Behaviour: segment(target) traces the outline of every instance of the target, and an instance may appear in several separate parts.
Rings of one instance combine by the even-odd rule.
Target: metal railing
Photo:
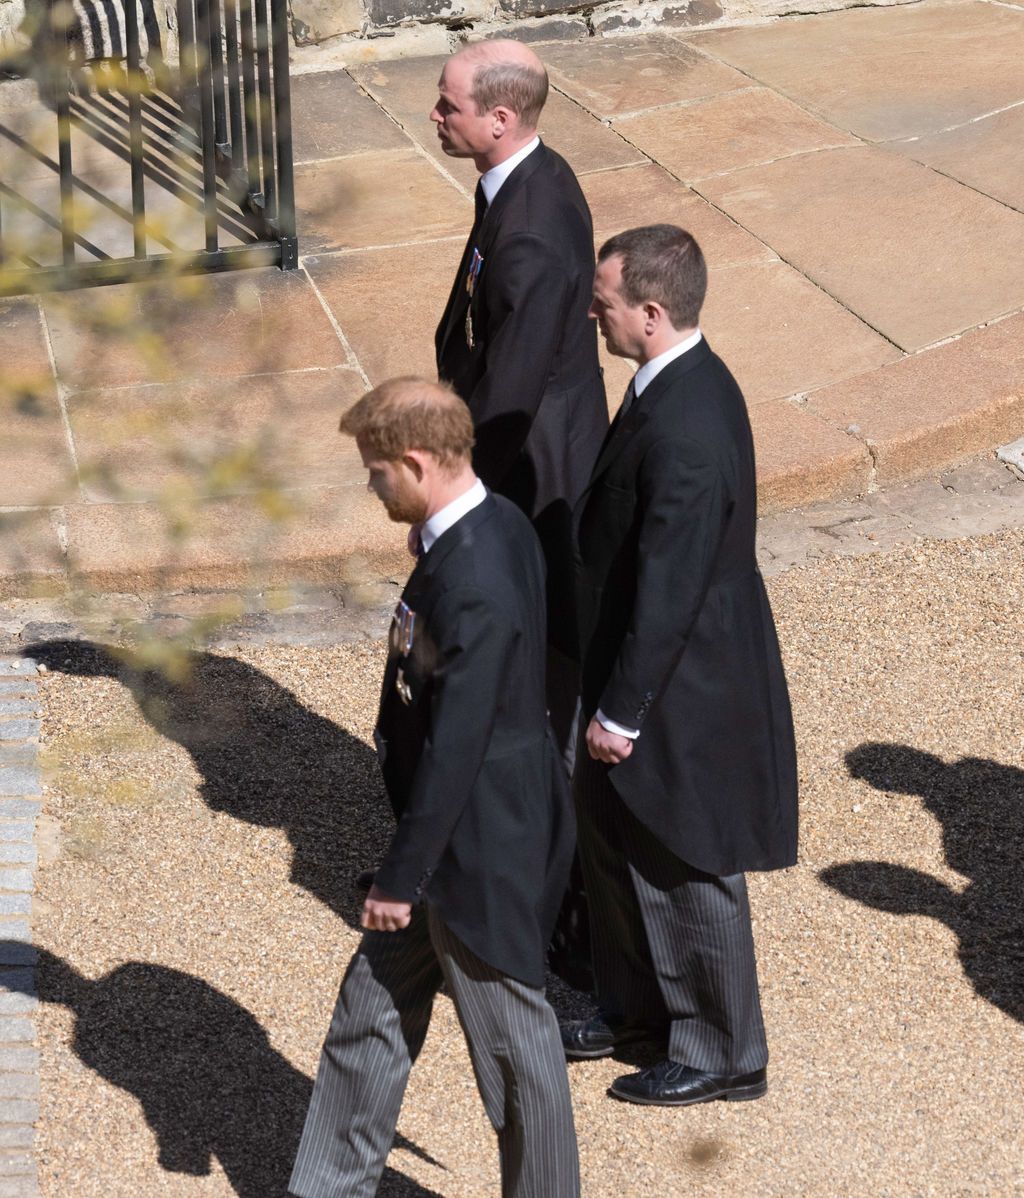
[[[31,73],[56,124],[56,141],[27,137],[0,114],[0,294],[9,295],[136,280],[158,275],[218,271],[272,263],[289,270],[297,265],[288,65],[287,0],[176,0],[180,59],[174,68],[162,61],[151,0],[117,0],[83,19],[67,0],[45,0],[30,49]],[[15,158],[31,165],[38,182],[26,185],[4,166]],[[40,171],[59,184],[40,196]],[[12,224],[37,231],[29,239],[11,232]],[[147,48],[144,58],[140,34],[140,3]],[[98,58],[95,48],[100,39],[108,53]],[[86,39],[92,45],[92,61],[87,63]]]

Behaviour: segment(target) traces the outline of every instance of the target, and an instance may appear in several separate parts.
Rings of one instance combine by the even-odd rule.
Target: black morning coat
[[[742,394],[725,365],[703,340],[659,372],[612,430],[596,464],[591,482],[576,511],[578,600],[583,650],[583,707],[588,720],[599,707],[609,719],[641,731],[629,758],[610,769],[610,781],[627,806],[666,846],[691,866],[718,876],[793,865],[797,849],[797,776],[791,709],[772,614],[755,558],[756,489],[752,435]]]
[[[608,425],[607,407],[597,353],[596,326],[588,317],[595,266],[591,215],[573,171],[559,155],[542,144],[517,166],[503,184],[480,222],[474,224],[435,341],[438,373],[466,401],[474,421],[477,442],[472,463],[478,475],[493,492],[508,497],[530,517],[541,541],[548,569],[548,633],[550,642],[575,659],[578,641],[573,606],[571,509],[585,488]],[[465,285],[475,247],[483,258],[471,300]],[[467,344],[466,306],[472,309],[473,346]]]
[[[491,495],[441,535],[410,575],[402,600],[415,614],[410,647],[396,617],[384,679],[375,740],[388,794],[399,824],[375,881],[386,894],[413,903],[425,896],[452,932],[481,959],[502,972],[531,986],[543,986],[545,953],[567,881],[575,840],[575,826],[564,768],[549,731],[544,698],[545,647],[543,558],[531,524],[510,501]]]

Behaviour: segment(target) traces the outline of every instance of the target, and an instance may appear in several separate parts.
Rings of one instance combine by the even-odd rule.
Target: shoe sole
[[[663,1044],[668,1037],[643,1036],[635,1038],[628,1038],[617,1042],[613,1045],[606,1048],[590,1050],[570,1048],[563,1044],[563,1050],[567,1059],[580,1060],[600,1059],[613,1056],[615,1052],[623,1048],[639,1046],[647,1044],[652,1045]]]
[[[615,1050],[614,1046],[603,1049],[593,1050],[588,1050],[569,1048],[563,1045],[563,1050],[567,1059],[574,1060],[583,1060],[598,1059],[612,1056]]]
[[[640,1105],[665,1106],[676,1106],[680,1107],[721,1100],[730,1102],[751,1101],[761,1098],[767,1093],[768,1085],[766,1081],[755,1085],[727,1090],[707,1095],[676,1100],[666,1100],[644,1097],[620,1091],[613,1086],[609,1088],[608,1094],[618,1099]]]

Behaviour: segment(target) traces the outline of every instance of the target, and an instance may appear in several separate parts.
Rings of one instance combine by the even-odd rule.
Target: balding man
[[[498,1137],[504,1198],[574,1198],[579,1192],[577,1153],[567,1076],[555,1016],[544,998],[544,954],[566,880],[575,837],[567,783],[547,725],[543,696],[545,634],[542,555],[529,523],[513,504],[488,492],[471,468],[472,424],[464,403],[446,386],[408,378],[384,382],[345,413],[340,429],[356,439],[372,488],[393,520],[417,526],[418,559],[395,614],[375,736],[388,795],[398,816],[397,829],[364,904],[362,923],[367,930],[346,974],[325,1044],[290,1188],[298,1198],[372,1198],[391,1148],[407,1076],[425,1038],[435,995],[445,982],[464,1030],[484,1106]]]
[[[549,90],[545,69],[535,53],[516,41],[498,40],[472,44],[447,60],[439,84],[439,99],[430,115],[446,155],[472,159],[481,175],[476,191],[476,218],[436,337],[437,371],[468,404],[477,434],[473,462],[478,476],[496,493],[508,497],[533,520],[547,563],[548,635],[547,702],[556,736],[571,765],[578,677],[574,663],[578,655],[572,563],[571,512],[585,487],[609,424],[594,327],[587,316],[594,269],[593,231],[589,209],[570,166],[537,137],[537,123]]]

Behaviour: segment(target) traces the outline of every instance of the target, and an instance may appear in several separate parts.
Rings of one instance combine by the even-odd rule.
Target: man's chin
[[[451,143],[439,138],[439,143],[443,153],[447,156],[457,158],[468,158],[473,156],[470,150],[456,147]]]
[[[409,525],[422,522],[423,516],[407,508],[385,506],[387,514],[391,521],[400,524]]]

